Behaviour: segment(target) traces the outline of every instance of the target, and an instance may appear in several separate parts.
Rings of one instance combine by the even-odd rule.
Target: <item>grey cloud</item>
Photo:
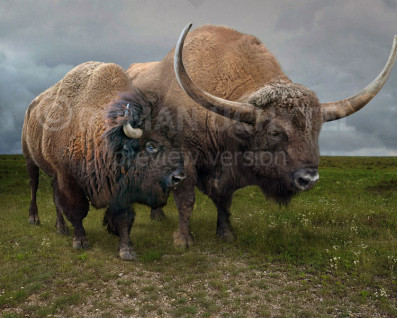
[[[227,0],[117,1],[3,1],[0,5],[0,153],[20,152],[20,135],[25,109],[33,98],[63,77],[71,68],[83,62],[93,60],[116,63],[126,68],[133,62],[157,61],[163,58],[174,45],[182,28],[189,22],[193,22],[195,27],[209,23],[229,26],[242,32],[255,35],[276,55],[283,69],[292,80],[307,86],[316,92],[321,102],[340,99],[352,95],[365,86],[381,71],[387,58],[396,29],[396,1],[350,0],[298,0],[249,1]],[[385,86],[376,98],[361,111],[346,119],[344,125],[329,123],[325,125],[320,140],[321,154],[369,154],[386,155],[396,154],[396,67]]]
[[[38,64],[29,60],[21,60],[9,58],[4,54],[0,64],[0,75],[0,132],[1,136],[0,149],[0,153],[21,153],[20,138],[25,111],[31,100],[41,92],[55,83],[65,75],[73,66],[59,65],[53,68]]]

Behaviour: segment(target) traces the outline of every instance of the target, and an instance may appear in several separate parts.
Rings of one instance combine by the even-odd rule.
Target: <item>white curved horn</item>
[[[204,91],[194,83],[188,74],[183,63],[182,55],[185,39],[193,23],[189,23],[182,32],[176,46],[174,56],[174,69],[177,80],[183,90],[198,104],[211,111],[226,117],[238,119],[242,122],[251,123],[251,124],[256,122],[256,108],[249,103],[237,102],[223,99]]]
[[[138,139],[142,136],[143,132],[143,130],[138,128],[133,128],[130,123],[126,123],[128,124],[123,125],[123,130],[126,136],[130,138],[134,138]]]

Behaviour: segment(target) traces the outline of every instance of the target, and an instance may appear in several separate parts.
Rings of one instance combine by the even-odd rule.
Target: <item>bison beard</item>
[[[269,178],[259,185],[259,186],[263,193],[266,197],[275,201],[279,204],[287,206],[290,202],[293,196],[297,194],[297,191],[293,191],[291,188],[290,181],[279,178]]]

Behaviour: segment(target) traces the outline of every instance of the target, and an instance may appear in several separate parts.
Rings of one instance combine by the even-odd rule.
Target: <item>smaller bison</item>
[[[161,103],[155,95],[134,90],[124,70],[115,64],[95,62],[88,62],[78,66],[72,70],[60,81],[33,100],[27,110],[22,133],[22,146],[27,165],[31,190],[31,201],[29,211],[29,223],[39,224],[36,196],[39,180],[39,168],[53,178],[53,196],[57,214],[56,225],[58,234],[67,232],[63,212],[74,227],[73,248],[86,248],[88,243],[82,223],[89,210],[89,202],[96,208],[107,207],[103,222],[109,232],[119,236],[119,256],[125,260],[133,260],[135,256],[129,235],[135,216],[131,203],[137,202],[156,207],[160,207],[166,204],[170,189],[176,187],[185,177],[183,170],[183,160],[179,148],[178,136],[169,130],[164,123],[155,122],[157,115],[154,106]]]

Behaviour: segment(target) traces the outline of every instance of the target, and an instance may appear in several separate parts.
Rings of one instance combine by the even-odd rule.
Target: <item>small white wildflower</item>
[[[388,296],[388,295],[384,288],[381,288],[380,291],[380,297],[384,297],[387,298]]]
[[[50,243],[49,238],[44,237],[42,240],[41,245],[42,246],[44,246],[49,247],[50,245]]]

